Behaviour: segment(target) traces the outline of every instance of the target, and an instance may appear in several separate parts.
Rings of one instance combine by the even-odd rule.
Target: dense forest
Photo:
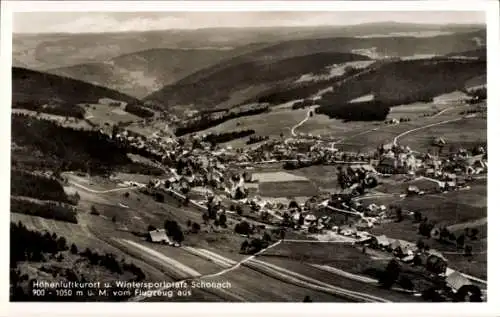
[[[127,104],[125,107],[125,111],[135,115],[142,118],[149,118],[154,116],[154,112],[148,109],[135,104]]]
[[[21,199],[12,197],[11,196],[10,203],[11,212],[23,214],[61,221],[73,223],[78,223],[76,215],[76,210],[72,207],[68,205],[59,203],[51,202],[45,202],[41,203],[25,199]]]
[[[194,122],[189,124],[185,126],[178,127],[175,132],[175,136],[182,136],[187,134],[201,131],[218,125],[229,120],[241,117],[261,114],[269,111],[269,106],[262,106],[256,108],[245,110],[240,111],[236,112],[232,111],[228,113],[217,118],[213,118],[208,115],[203,116]]]
[[[353,104],[347,103],[340,105],[338,104],[334,106],[321,106],[315,109],[315,113],[328,115],[329,117],[347,121],[383,121],[390,112],[390,106],[380,101],[374,100],[375,101],[370,101]]]
[[[14,169],[15,170],[11,170],[11,195],[29,197],[44,200],[48,200],[66,203],[70,203],[68,197],[64,191],[63,187],[59,181],[53,178],[48,177]]]
[[[246,137],[255,134],[255,130],[251,129],[246,130],[236,131],[235,131],[216,134],[208,134],[208,135],[204,137],[203,141],[213,144],[225,143],[236,139]]]

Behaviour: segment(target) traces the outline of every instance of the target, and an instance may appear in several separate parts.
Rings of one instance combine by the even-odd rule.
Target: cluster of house
[[[131,145],[139,149],[147,148],[150,153],[161,156],[167,151],[175,149],[177,142],[174,138],[168,135],[164,135],[160,132],[156,132],[148,137],[133,132],[129,130],[124,130],[115,134],[113,137],[118,140],[127,141]]]
[[[486,172],[487,168],[486,153],[483,147],[479,147],[472,152],[464,149],[459,149],[456,153],[451,153],[446,157],[441,157],[427,153],[423,154],[412,151],[407,145],[406,147],[391,143],[380,146],[378,150],[379,160],[371,160],[376,167],[377,171],[383,174],[408,174],[413,175],[418,174],[430,177],[443,177],[443,180],[451,180],[460,175],[474,175]],[[440,142],[439,138],[436,142]]]
[[[422,165],[422,160],[417,159],[414,154],[408,146],[405,147],[391,143],[379,146],[378,153],[380,157],[379,161],[374,160],[373,162],[376,166],[377,171],[383,174],[402,174],[414,172],[418,167]]]
[[[427,248],[419,248],[416,244],[404,240],[388,238],[384,235],[375,236],[369,235],[355,242],[372,248],[390,253],[402,262],[425,267],[429,271],[435,274],[445,277],[446,284],[455,292],[464,286],[473,285],[470,279],[459,272],[448,268],[448,262],[444,255],[438,251]]]
[[[292,139],[285,142],[278,140],[269,140],[252,149],[246,150],[245,154],[251,162],[272,161],[294,160],[306,162],[321,162],[326,164],[337,161],[367,161],[371,155],[351,152],[341,152],[333,146],[331,142],[299,139]]]

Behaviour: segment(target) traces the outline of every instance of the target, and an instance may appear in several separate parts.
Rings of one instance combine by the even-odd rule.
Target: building
[[[388,238],[384,235],[380,235],[382,236],[376,236],[374,242],[375,242],[377,247],[382,248],[386,248],[390,246],[391,244],[391,243]]]
[[[454,271],[454,272],[447,276],[446,278],[446,282],[449,287],[455,292],[456,292],[462,287],[466,285],[472,285],[472,284],[469,279],[468,279],[459,272],[458,271]]]
[[[316,216],[312,214],[307,214],[304,219],[304,225],[309,226],[317,220]]]
[[[379,163],[376,168],[377,171],[384,174],[393,174],[397,172],[397,160],[393,157],[384,157]]]
[[[172,244],[171,240],[170,240],[166,234],[166,233],[165,229],[155,229],[157,230],[150,231],[148,237],[151,242],[157,243],[161,243]]]

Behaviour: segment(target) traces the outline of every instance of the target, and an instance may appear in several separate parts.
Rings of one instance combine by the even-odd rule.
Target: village
[[[372,230],[381,224],[401,221],[404,214],[420,224],[419,230],[429,237],[441,241],[447,230],[427,223],[419,213],[396,206],[364,202],[382,194],[377,190],[378,184],[391,183],[404,185],[404,190],[397,193],[384,193],[402,198],[416,196],[425,199],[426,195],[471,189],[469,182],[477,178],[484,178],[487,172],[487,158],[485,149],[479,146],[472,149],[458,149],[454,152],[443,154],[420,153],[397,143],[381,144],[373,153],[345,152],[335,149],[335,142],[319,138],[266,139],[255,147],[235,148],[204,142],[204,136],[196,134],[177,139],[160,130],[147,138],[123,129],[112,137],[125,140],[137,148],[146,148],[149,152],[162,157],[161,163],[150,160],[151,165],[163,168],[166,175],[144,184],[136,183],[135,185],[176,195],[201,209],[223,217],[227,216],[252,223],[263,228],[288,228],[311,239],[324,240],[344,240],[363,247],[363,251],[371,249],[389,254],[405,264],[420,265],[433,274],[444,276],[447,283],[455,292],[465,285],[475,285],[475,278],[458,272],[447,267],[447,260],[444,254],[419,241],[390,238],[390,234],[372,234]],[[255,168],[262,170],[271,167],[268,177],[299,168],[315,165],[333,165],[337,167],[337,180],[341,190],[334,192],[322,192],[298,201],[292,197],[282,198],[264,197],[259,194],[259,184],[267,182],[262,173],[254,173]],[[167,236],[164,229],[150,231],[150,241],[180,245]],[[436,137],[433,144],[439,147],[447,142],[441,137]],[[461,245],[466,255],[471,252],[461,236]],[[242,210],[250,210],[249,214],[243,215]],[[452,234],[446,234],[446,239],[450,240]],[[459,237],[452,237],[457,242]],[[258,252],[258,248],[251,251]]]

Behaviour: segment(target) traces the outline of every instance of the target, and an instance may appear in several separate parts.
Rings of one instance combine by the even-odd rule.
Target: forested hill
[[[138,99],[113,90],[88,83],[82,81],[18,67],[12,67],[12,106],[16,108],[16,104],[30,103],[39,104],[44,104],[55,100],[72,105],[80,103],[95,103],[102,98],[108,98],[135,104],[140,102]]]

